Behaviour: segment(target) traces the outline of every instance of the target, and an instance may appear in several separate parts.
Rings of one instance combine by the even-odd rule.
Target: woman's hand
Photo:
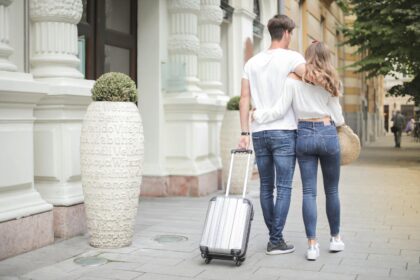
[[[254,118],[254,113],[256,109],[257,108],[253,108],[250,112],[250,118],[252,123],[255,119]]]

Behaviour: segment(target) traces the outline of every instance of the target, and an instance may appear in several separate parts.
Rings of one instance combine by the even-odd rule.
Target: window
[[[81,50],[85,55],[85,60],[82,66],[85,70],[85,77],[88,79],[96,79],[104,73],[112,71],[122,72],[128,75],[136,82],[137,68],[137,0],[83,0],[83,12],[81,21],[78,25],[79,41]]]
[[[264,25],[259,21],[261,21],[261,17],[260,6],[259,0],[254,0],[254,9],[253,7],[254,12],[256,15],[256,17],[253,22],[253,30],[254,38],[256,37],[259,39],[261,39],[263,35],[264,27]]]

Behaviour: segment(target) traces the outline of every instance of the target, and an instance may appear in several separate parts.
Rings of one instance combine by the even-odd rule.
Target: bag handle
[[[231,159],[230,163],[229,174],[227,183],[226,192],[225,196],[228,197],[230,189],[232,172],[235,155],[239,153],[243,153],[248,154],[246,169],[244,183],[243,189],[242,198],[245,198],[246,191],[249,172],[249,167],[251,156],[253,152],[252,150],[248,149],[232,149],[231,152]]]

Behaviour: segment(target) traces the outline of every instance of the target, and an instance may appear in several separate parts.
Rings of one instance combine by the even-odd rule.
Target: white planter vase
[[[221,131],[221,154],[223,169],[222,168],[223,176],[223,184],[225,190],[228,178],[231,156],[230,150],[237,148],[240,138],[241,131],[240,124],[240,118],[239,111],[231,111],[227,110],[225,114],[222,124]],[[247,161],[247,155],[242,154],[238,154],[235,158],[232,175],[231,181],[231,185],[230,194],[242,194],[246,167]],[[252,155],[250,160],[248,182],[252,175],[252,168],[254,161],[254,155]]]
[[[90,244],[95,247],[106,248],[113,248],[127,246],[131,244],[134,231],[135,220],[137,213],[142,175],[144,150],[143,141],[143,128],[141,118],[137,107],[132,102],[94,102],[89,105],[83,121],[81,137],[81,172],[88,231],[90,235]]]

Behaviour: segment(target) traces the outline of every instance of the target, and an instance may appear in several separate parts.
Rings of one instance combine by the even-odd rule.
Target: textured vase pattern
[[[90,244],[95,247],[110,248],[127,246],[131,244],[134,231],[135,220],[137,213],[142,173],[144,147],[143,146],[143,129],[140,114],[134,103],[128,102],[92,102],[88,108],[83,122],[81,138],[81,171],[88,230],[90,235]]]
[[[239,141],[241,132],[239,111],[226,111],[222,124],[221,131],[221,154],[223,169],[222,168],[223,176],[224,189],[226,189],[227,179],[228,179],[231,156],[230,151],[238,146]],[[235,160],[232,173],[230,194],[242,194],[248,155],[243,154],[239,154],[235,156]],[[253,154],[250,161],[249,168],[249,173],[248,180],[250,180],[252,173],[252,169],[254,161],[254,154]]]

